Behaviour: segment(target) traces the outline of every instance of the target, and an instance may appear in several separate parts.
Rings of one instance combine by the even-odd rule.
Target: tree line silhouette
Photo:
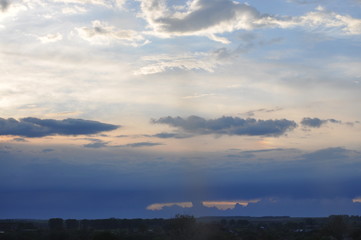
[[[103,219],[85,219],[81,220],[73,219],[52,218],[48,220],[0,220],[0,240],[120,240],[361,240],[361,216],[334,215],[326,218],[301,218],[279,217],[211,217],[197,218],[187,215],[177,215],[173,218],[169,219],[119,219],[115,218]]]

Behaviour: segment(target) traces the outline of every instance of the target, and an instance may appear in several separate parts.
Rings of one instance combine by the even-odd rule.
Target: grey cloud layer
[[[227,117],[225,116],[220,118],[208,120],[197,116],[191,116],[187,118],[177,117],[174,118],[169,116],[168,117],[164,117],[157,120],[153,120],[153,123],[166,124],[180,129],[187,132],[199,134],[209,134],[232,135],[239,135],[262,136],[279,136],[284,134],[288,131],[292,130],[298,126],[294,121],[292,121],[286,119],[276,120],[258,120],[251,118],[244,119],[236,117]]]
[[[87,120],[79,119],[66,119],[62,120],[46,119],[41,119],[28,117],[17,120],[12,118],[6,119],[0,118],[0,135],[9,135],[27,137],[41,137],[55,135],[82,135],[93,134],[105,131],[110,131],[119,128],[119,126],[103,123],[96,121]]]

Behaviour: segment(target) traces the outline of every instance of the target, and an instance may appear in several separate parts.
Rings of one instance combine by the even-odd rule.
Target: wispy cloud
[[[287,2],[301,4],[313,4],[322,2],[324,0],[287,0]]]
[[[348,15],[342,15],[335,12],[329,11],[320,6],[314,11],[309,12],[302,16],[279,19],[270,17],[265,18],[259,20],[259,23],[271,26],[273,25],[282,28],[286,28],[301,27],[315,31],[332,34],[333,36],[346,35],[357,35],[361,34],[361,19],[354,18]]]
[[[283,108],[279,107],[274,107],[276,108],[265,109],[267,108],[262,108],[254,110],[251,110],[244,113],[240,113],[241,115],[245,115],[249,117],[253,117],[254,116],[258,113],[271,113],[283,110]]]
[[[62,34],[58,33],[53,33],[55,34],[46,34],[48,35],[38,37],[39,40],[43,43],[51,43],[59,41],[63,39],[63,38]]]
[[[92,21],[92,26],[88,27],[76,28],[77,32],[79,33],[80,37],[89,42],[93,44],[99,44],[106,45],[112,43],[117,43],[131,46],[136,47],[144,45],[150,42],[144,38],[143,35],[136,31],[132,30],[128,30],[118,29],[114,26],[112,26],[104,22],[98,20]]]
[[[56,150],[51,148],[45,148],[47,149],[43,149],[42,152],[43,153],[48,153],[53,152]]]
[[[129,147],[133,148],[146,147],[151,147],[156,146],[163,145],[162,143],[152,142],[137,142],[135,143],[131,143],[122,145],[118,145],[115,147]]]
[[[83,145],[84,147],[89,148],[100,148],[107,147],[110,142],[106,142],[102,140],[98,139],[94,139],[88,138],[90,139],[86,139],[92,142],[84,145]]]
[[[143,75],[154,74],[163,72],[171,70],[202,70],[208,72],[213,72],[218,65],[223,64],[223,62],[219,61],[219,52],[214,51],[212,52],[204,52],[186,53],[178,55],[165,54],[159,55],[150,56],[142,57],[143,66],[138,69],[135,73],[137,75]]]
[[[53,1],[67,4],[75,4],[86,5],[84,4],[98,5],[108,7],[122,7],[126,0],[55,0]]]
[[[18,142],[29,142],[24,138],[14,138],[13,141]]]
[[[151,135],[143,135],[147,137],[164,138],[162,139],[173,138],[180,139],[192,137],[192,135],[191,134],[177,133],[173,133],[161,132],[163,133],[159,133]]]

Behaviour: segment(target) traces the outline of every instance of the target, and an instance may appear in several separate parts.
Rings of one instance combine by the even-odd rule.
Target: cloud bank
[[[87,120],[79,119],[71,119],[71,118],[62,120],[46,119],[41,119],[29,117],[18,120],[11,118],[8,119],[0,118],[0,135],[8,135],[26,137],[42,137],[56,135],[83,135],[94,134],[105,131],[110,131],[119,128],[119,126],[110,124],[103,123],[96,121]]]
[[[191,116],[187,118],[177,117],[169,117],[164,117],[157,120],[152,120],[153,123],[158,124],[164,124],[175,127],[186,132],[198,134],[208,134],[231,135],[238,135],[261,136],[279,136],[284,134],[288,131],[290,131],[297,127],[297,124],[293,121],[285,119],[277,120],[259,120],[251,118],[244,119],[236,117],[230,117],[224,116],[220,118],[207,120],[201,117],[195,116]]]

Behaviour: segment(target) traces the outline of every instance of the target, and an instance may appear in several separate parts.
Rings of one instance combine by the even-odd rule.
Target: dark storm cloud
[[[286,119],[274,120],[259,120],[251,118],[244,119],[236,117],[228,117],[224,116],[220,118],[208,120],[201,117],[195,116],[191,116],[187,118],[177,117],[169,117],[164,117],[157,120],[152,120],[153,123],[160,124],[166,124],[180,129],[189,133],[204,134],[234,135],[264,136],[279,136],[284,134],[288,131],[292,130],[298,126],[294,121],[292,121]]]
[[[94,134],[105,131],[109,131],[114,130],[120,127],[115,125],[102,123],[97,121],[86,120],[80,119],[67,119],[63,120],[45,119],[41,119],[29,117],[18,120],[12,118],[6,119],[0,118],[0,135],[8,135],[26,137],[42,137],[56,135],[81,135]]]
[[[315,128],[319,128],[323,125],[329,122],[331,123],[338,124],[342,124],[342,122],[338,120],[332,119],[326,119],[312,118],[306,117],[302,119],[301,124],[302,126],[306,127]]]
[[[3,12],[7,10],[10,4],[10,1],[6,0],[0,0],[0,11],[4,11]]]

